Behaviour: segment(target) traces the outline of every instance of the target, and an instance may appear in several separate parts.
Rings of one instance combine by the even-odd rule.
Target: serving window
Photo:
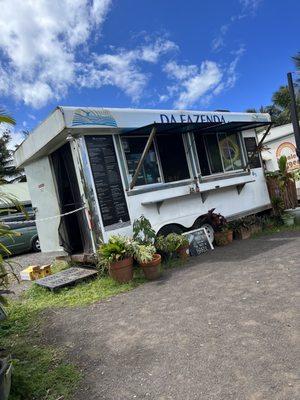
[[[139,186],[158,183],[164,183],[184,180],[190,178],[190,174],[188,166],[184,144],[182,134],[163,134],[155,137],[144,161],[135,185]],[[128,175],[130,181],[135,173],[137,166],[147,142],[148,136],[126,136],[121,139],[123,150],[125,156]]]
[[[243,161],[242,148],[240,142],[239,133],[218,133],[205,135],[197,134],[194,135],[199,164],[202,176],[206,176],[214,174],[240,170],[243,168]]]

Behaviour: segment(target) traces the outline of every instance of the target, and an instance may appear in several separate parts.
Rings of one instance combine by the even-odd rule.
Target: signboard
[[[283,142],[277,147],[276,152],[276,157],[278,161],[282,155],[287,157],[287,168],[288,172],[291,172],[300,168],[300,163],[298,157],[296,153],[296,148],[294,144],[290,142]]]
[[[257,144],[256,142],[256,138],[254,137],[245,137],[244,140],[248,161],[251,157],[251,161],[249,166],[251,169],[254,168],[259,168],[261,167],[261,163],[260,156],[259,152],[255,152]]]
[[[197,256],[210,250],[215,249],[210,241],[206,231],[205,228],[200,228],[183,234],[187,236],[187,237],[189,241],[189,251],[191,256]]]
[[[72,285],[88,278],[95,277],[97,276],[98,272],[97,270],[93,269],[78,267],[72,267],[52,275],[36,280],[35,283],[48,289],[53,290],[59,289],[66,286]]]
[[[113,139],[111,135],[101,135],[97,136],[86,136],[85,139],[97,195],[103,223],[105,228],[114,224],[127,222],[130,221],[127,205],[120,173],[117,159],[114,147]]]

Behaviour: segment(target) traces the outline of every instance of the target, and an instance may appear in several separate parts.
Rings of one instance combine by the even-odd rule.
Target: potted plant
[[[172,257],[173,255],[177,255],[181,258],[185,258],[189,256],[188,250],[189,246],[189,244],[188,240],[186,236],[174,233],[169,233],[166,237],[160,236],[157,239],[155,244],[157,249],[162,253],[168,256],[168,257]]]
[[[233,234],[235,239],[242,240],[250,238],[251,232],[250,228],[248,226],[243,218],[240,218],[240,219],[233,221],[229,224],[232,230],[233,230]]]
[[[125,283],[131,281],[133,277],[133,243],[131,239],[120,235],[112,235],[109,239],[107,243],[100,244],[98,251],[98,264],[101,268],[103,270],[107,269],[111,277],[116,281],[120,283]]]
[[[152,245],[140,244],[136,242],[134,245],[134,257],[137,261],[142,269],[146,278],[149,280],[153,280],[159,278],[159,267],[161,263],[161,255],[157,253],[155,247]]]
[[[232,242],[233,240],[233,232],[225,217],[219,213],[214,213],[215,208],[212,208],[214,209],[209,210],[207,214],[209,222],[213,226],[215,233],[214,239],[217,246],[223,246],[228,244]]]
[[[284,214],[283,212],[282,219],[285,226],[293,226],[295,223],[295,215],[291,214],[293,213],[286,212]]]
[[[177,239],[179,247],[178,247],[176,251],[180,259],[187,259],[185,258],[189,257],[189,241],[186,235],[177,235]]]

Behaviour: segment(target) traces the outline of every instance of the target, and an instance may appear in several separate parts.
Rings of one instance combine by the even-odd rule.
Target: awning
[[[130,135],[146,136],[150,134],[153,128],[155,128],[156,135],[161,134],[176,134],[180,133],[192,132],[196,134],[205,134],[223,132],[236,132],[263,127],[269,127],[272,123],[268,121],[263,122],[257,121],[235,121],[231,122],[224,123],[214,122],[208,122],[200,123],[202,122],[186,123],[155,123],[138,128],[132,129],[133,130],[128,129],[124,130],[121,135]]]

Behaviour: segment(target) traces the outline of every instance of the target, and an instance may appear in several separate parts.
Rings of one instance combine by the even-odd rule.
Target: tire
[[[40,252],[41,251],[39,239],[37,236],[32,242],[32,250],[36,252]]]
[[[163,227],[158,231],[157,236],[166,236],[170,233],[182,234],[185,231],[184,228],[179,225],[174,224],[170,224]]]
[[[211,244],[213,243],[214,239],[214,230],[211,224],[210,224],[205,220],[203,220],[200,216],[195,222],[193,226],[193,230],[196,229],[205,228],[209,239]]]

